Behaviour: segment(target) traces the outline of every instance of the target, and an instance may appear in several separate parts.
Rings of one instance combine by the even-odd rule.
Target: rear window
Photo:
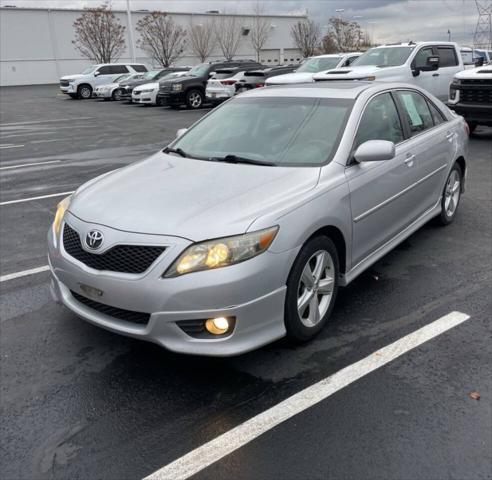
[[[439,67],[442,68],[456,66],[458,66],[458,60],[455,49],[451,47],[437,46],[437,53],[440,59],[439,63]]]
[[[143,65],[131,65],[132,68],[137,72],[146,72],[148,71],[146,67]]]
[[[110,68],[110,73],[113,74],[123,74],[128,73],[128,70],[126,66],[124,65],[114,65],[108,68]]]

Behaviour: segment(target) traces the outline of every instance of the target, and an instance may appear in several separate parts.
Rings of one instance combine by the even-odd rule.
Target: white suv
[[[69,75],[65,76],[60,79],[60,88],[62,92],[69,95],[73,98],[79,98],[86,99],[91,98],[94,89],[98,86],[104,84],[112,83],[114,79],[124,74],[131,74],[144,72],[148,71],[146,66],[142,64],[137,64],[115,63],[113,64],[101,64],[93,65],[84,70],[81,74]]]

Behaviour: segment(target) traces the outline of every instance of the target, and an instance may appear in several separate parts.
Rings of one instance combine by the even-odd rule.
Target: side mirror
[[[186,128],[181,128],[183,129],[178,129],[177,131],[176,138],[180,138],[183,134],[185,134],[188,129]]]
[[[208,78],[212,78],[215,74],[217,72],[210,72],[208,76]]]
[[[389,160],[395,158],[395,144],[392,142],[384,140],[369,140],[360,145],[355,152],[354,157],[357,162],[365,162]]]
[[[97,70],[94,74],[95,77],[99,76],[100,74],[99,70],[98,72]]]
[[[479,57],[478,59],[477,57],[474,63],[476,67],[482,67],[484,64],[484,59],[483,57]]]
[[[429,56],[426,61],[426,65],[420,68],[421,71],[433,71],[438,69],[439,67],[440,61],[440,57],[438,56]]]

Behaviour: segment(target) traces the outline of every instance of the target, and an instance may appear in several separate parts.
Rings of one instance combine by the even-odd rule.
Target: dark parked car
[[[230,69],[237,67],[237,71],[256,69],[261,68],[261,64],[253,60],[235,60],[231,61],[222,61],[200,64],[192,68],[187,75],[179,78],[161,82],[161,86],[157,98],[161,105],[178,106],[184,105],[193,109],[199,108],[204,104],[206,86],[209,79],[217,70]]]
[[[240,78],[235,84],[236,93],[240,93],[252,89],[264,86],[267,78],[290,73],[296,70],[300,66],[296,65],[290,65],[286,66],[281,66],[263,69],[264,70],[253,70],[245,72],[243,78]]]
[[[188,67],[169,67],[159,70],[153,70],[148,72],[140,79],[132,79],[120,83],[121,97],[127,99],[131,99],[133,89],[137,86],[147,83],[156,82],[163,77],[170,73],[176,72],[187,71],[191,68]]]

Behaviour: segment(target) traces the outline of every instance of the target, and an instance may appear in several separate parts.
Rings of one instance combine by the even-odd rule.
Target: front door
[[[417,177],[415,156],[411,148],[405,140],[404,129],[391,93],[383,93],[372,98],[365,107],[355,138],[353,152],[361,144],[369,140],[391,140],[396,146],[396,154],[393,159],[373,162],[353,163],[346,167],[346,176],[350,190],[353,232],[352,259],[353,265],[357,264],[411,223],[418,214],[418,203],[415,191],[412,187]]]

